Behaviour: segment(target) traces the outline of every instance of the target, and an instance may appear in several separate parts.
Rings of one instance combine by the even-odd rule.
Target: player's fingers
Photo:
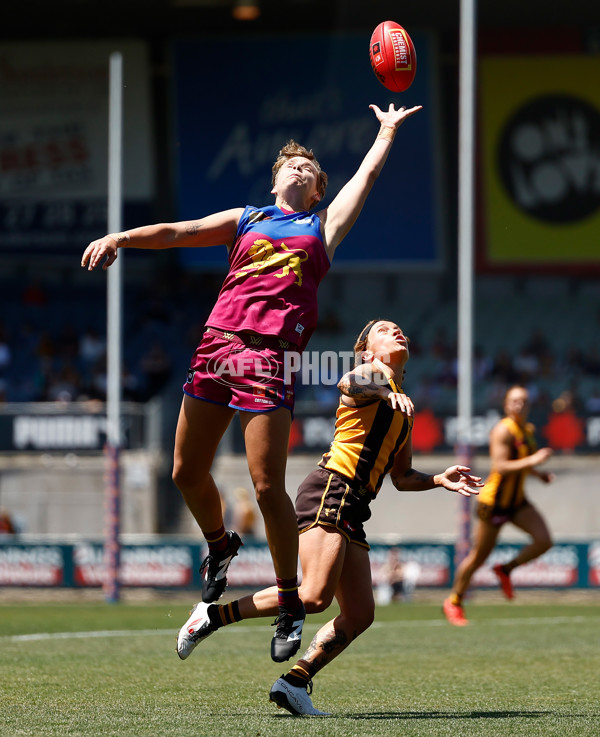
[[[102,269],[105,270],[116,260],[117,255],[112,250],[107,252],[105,261],[104,261]]]
[[[95,246],[91,254],[89,265],[89,268],[92,269],[94,268],[101,262],[103,254],[103,250],[100,246]]]
[[[482,477],[477,476],[467,473],[462,473],[461,475],[463,476],[464,480],[468,483],[477,483],[481,481]]]
[[[90,257],[91,252],[93,248],[91,244],[85,249],[85,250],[81,260],[81,266],[84,267],[87,263]]]
[[[475,488],[468,485],[460,485],[457,490],[461,495],[466,496],[477,495],[479,494],[479,490]]]
[[[92,270],[96,267],[98,263],[97,252],[97,248],[95,245],[90,251],[88,255],[88,270]]]

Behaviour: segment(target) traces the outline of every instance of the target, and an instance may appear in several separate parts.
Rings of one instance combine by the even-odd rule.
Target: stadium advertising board
[[[535,419],[536,433],[541,441],[546,442],[557,451],[590,453],[597,452],[600,447],[600,418],[595,416],[580,416],[565,412],[553,412]],[[427,410],[415,414],[412,444],[415,451],[425,453],[450,451],[456,447],[458,439],[458,420],[456,416],[442,416]],[[304,414],[299,407],[291,426],[290,449],[297,453],[323,452],[330,446],[335,424],[334,411]],[[489,432],[501,417],[497,411],[490,411],[484,415],[476,415],[471,419],[470,440],[473,449],[485,449],[489,445]],[[233,426],[234,448],[236,452],[244,453],[242,432]]]
[[[176,90],[176,142],[180,219],[188,219],[247,204],[261,205],[271,203],[271,166],[283,144],[291,137],[313,150],[329,178],[326,205],[352,175],[377,134],[378,123],[368,104],[374,103],[384,110],[392,101],[397,105],[424,105],[418,115],[404,123],[389,159],[358,221],[335,257],[338,267],[364,267],[366,262],[398,268],[411,264],[425,269],[440,265],[442,255],[439,199],[437,105],[435,90],[435,49],[432,37],[417,32],[412,36],[418,55],[418,73],[410,89],[401,95],[386,91],[373,75],[368,56],[368,35],[328,35],[251,38],[207,38],[177,41],[173,48]],[[181,249],[181,261],[190,268],[206,266],[226,267],[226,248]],[[286,75],[272,75],[270,59],[286,57]],[[313,56],[315,73],[307,73],[306,60]],[[219,64],[219,74],[214,73],[215,59],[229,61]],[[295,47],[299,53],[289,54],[290,47]]]
[[[600,586],[600,542],[593,542],[588,549],[588,561],[589,579],[588,581],[589,585],[595,587]]]
[[[65,546],[40,544],[24,545],[8,543],[4,545],[0,540],[0,586],[35,586],[50,587],[70,585],[68,579],[65,575]]]
[[[523,566],[516,568],[511,574],[511,580],[516,587],[541,587],[564,588],[575,586],[585,586],[583,569],[587,552],[587,546],[563,544],[556,544],[541,557]],[[480,568],[474,575],[472,580],[474,586],[497,586],[497,578],[492,569],[494,565],[506,562],[516,556],[521,546],[513,546],[505,544],[497,547],[491,554],[484,567]]]
[[[0,586],[93,588],[103,586],[105,570],[102,542],[84,541],[56,544],[21,542],[6,534],[0,541]],[[194,542],[176,541],[161,542],[158,537],[156,542],[130,543],[122,545],[120,583],[124,587],[143,587],[201,589],[199,566],[206,553],[204,546]],[[526,588],[600,588],[600,541],[586,543],[559,542],[540,558],[514,570],[512,576],[515,586]],[[374,586],[384,583],[384,567],[391,547],[397,548],[400,559],[416,571],[415,581],[417,587],[444,588],[450,586],[455,570],[454,549],[451,544],[431,542],[411,542],[394,545],[373,543],[370,554]],[[248,540],[228,573],[230,587],[257,588],[273,584],[274,572],[267,544]],[[474,587],[497,588],[497,579],[492,570],[493,565],[506,561],[515,555],[519,547],[509,543],[500,543],[483,566],[474,574],[473,583]]]
[[[106,443],[107,423],[105,411],[76,411],[66,406],[61,409],[55,408],[49,409],[45,404],[12,404],[10,408],[0,409],[0,451],[57,451],[101,451]],[[130,403],[123,407],[122,421],[122,441],[124,449],[137,449],[146,447],[149,428],[149,420],[142,404],[134,405]]]
[[[123,187],[125,220],[140,224],[146,221],[154,193],[149,68],[145,46],[139,42],[122,40],[117,44],[90,40],[80,41],[1,43],[0,48],[0,94],[2,113],[0,120],[0,254],[80,254],[87,243],[106,232],[107,213],[106,208],[108,152],[108,82],[109,54],[118,49],[124,54],[124,170]]]
[[[22,412],[0,412],[0,451],[81,452],[102,450],[106,441],[106,417],[104,413],[73,413],[66,408],[61,412],[45,413],[42,406],[36,413]],[[557,451],[592,453],[600,450],[600,417],[577,415],[565,412],[553,412],[536,418],[535,424],[540,441],[546,442]],[[311,453],[324,451],[330,445],[335,423],[335,409],[305,413],[298,404],[290,435],[290,450],[297,453]],[[413,434],[413,448],[419,453],[446,452],[455,448],[457,440],[457,418],[426,411],[416,413]],[[147,438],[150,432],[150,420],[144,412],[144,405],[129,405],[123,416],[123,449],[147,448]],[[472,418],[470,435],[472,447],[481,449],[488,447],[490,429],[501,418],[497,411],[490,411],[484,415],[476,415]],[[234,453],[245,453],[243,438],[238,425],[234,423],[231,428]]]
[[[446,545],[416,545],[398,545],[399,558],[405,565],[411,563],[416,569],[416,584],[425,587],[439,587],[449,585],[451,581],[451,573],[453,554],[452,546]],[[373,581],[376,586],[384,583],[385,567],[387,562],[390,546],[380,546],[372,545],[370,553],[370,557]]]
[[[480,80],[482,179],[483,204],[481,222],[480,267],[497,270],[574,271],[600,271],[598,236],[600,229],[600,87],[597,82],[600,75],[600,58],[596,56],[499,56],[483,56],[480,65]]]
[[[121,551],[121,564],[119,581],[122,586],[139,587],[186,587],[191,585],[193,577],[193,551],[187,545],[124,545]],[[73,571],[74,585],[84,587],[103,586],[105,570],[103,548],[100,544],[78,543],[73,547]]]

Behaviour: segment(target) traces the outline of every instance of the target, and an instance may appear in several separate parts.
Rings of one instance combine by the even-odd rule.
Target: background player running
[[[396,323],[384,320],[368,322],[356,343],[357,365],[340,379],[339,386],[341,393],[333,442],[315,470],[300,485],[296,501],[296,512],[300,534],[300,558],[303,575],[300,594],[309,614],[324,611],[335,597],[340,607],[339,614],[319,630],[306,652],[290,671],[277,680],[270,692],[270,699],[294,714],[323,714],[314,708],[309,695],[313,676],[342,652],[355,638],[369,627],[374,618],[374,596],[367,542],[363,524],[371,515],[369,504],[375,499],[387,473],[398,491],[418,491],[439,487],[464,495],[477,494],[482,479],[471,475],[468,467],[454,465],[439,474],[429,475],[412,468],[412,403],[401,389],[404,367],[409,357],[408,340]],[[272,587],[222,606],[199,603],[190,618],[179,631],[178,654],[184,660],[199,643],[220,627],[243,619],[273,615],[277,610],[277,589]],[[283,661],[297,652],[301,643],[291,634],[286,640],[277,641],[274,653],[276,660]]]
[[[297,586],[298,540],[293,505],[285,490],[285,472],[295,387],[284,384],[283,355],[285,350],[302,351],[317,324],[317,287],[329,268],[336,249],[352,227],[387,158],[398,127],[421,107],[398,110],[391,104],[386,112],[371,104],[381,129],[354,176],[345,184],[329,206],[313,214],[309,211],[324,198],[327,178],[312,152],[291,141],[281,152],[273,167],[272,192],[275,196],[275,206],[235,208],[194,221],[143,226],[122,233],[110,234],[91,243],[83,253],[82,266],[107,268],[116,259],[119,247],[140,248],[202,247],[226,244],[229,252],[229,269],[216,303],[206,323],[206,332],[192,359],[176,431],[173,478],[208,543],[209,555],[202,565],[204,602],[216,601],[225,589],[227,568],[242,543],[237,532],[225,531],[219,494],[210,471],[220,441],[235,413],[239,410],[249,469],[262,516],[279,589],[279,635],[305,616]]]
[[[490,444],[491,472],[479,497],[477,510],[478,520],[473,547],[458,567],[455,576],[451,595],[444,601],[443,612],[450,623],[457,626],[468,625],[463,608],[463,599],[474,573],[485,561],[495,546],[501,527],[509,521],[530,535],[533,542],[520,550],[516,557],[508,563],[493,567],[505,596],[510,599],[514,597],[510,574],[513,569],[543,555],[552,545],[551,537],[543,517],[525,495],[525,479],[528,474],[533,474],[547,484],[554,479],[553,474],[537,470],[536,466],[550,459],[553,450],[547,447],[536,450],[533,425],[526,422],[529,411],[529,398],[527,389],[521,386],[513,386],[507,391],[504,401],[505,416],[490,432]]]

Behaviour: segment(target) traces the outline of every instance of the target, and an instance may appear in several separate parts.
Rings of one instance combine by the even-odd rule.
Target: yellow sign
[[[481,59],[479,81],[482,142],[484,255],[488,266],[506,268],[600,266],[600,83],[600,58],[576,56],[516,57],[495,56]]]

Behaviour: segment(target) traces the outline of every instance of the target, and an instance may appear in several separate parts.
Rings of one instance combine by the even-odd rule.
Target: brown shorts
[[[483,521],[488,522],[495,527],[499,527],[513,519],[515,514],[520,510],[530,505],[529,501],[525,499],[518,507],[504,509],[479,502],[477,505],[477,517]]]
[[[300,534],[317,525],[334,527],[350,541],[370,550],[362,524],[372,516],[369,505],[374,497],[367,492],[361,493],[351,487],[343,478],[332,472],[322,468],[318,468],[309,474],[299,487],[296,500],[296,513]]]

